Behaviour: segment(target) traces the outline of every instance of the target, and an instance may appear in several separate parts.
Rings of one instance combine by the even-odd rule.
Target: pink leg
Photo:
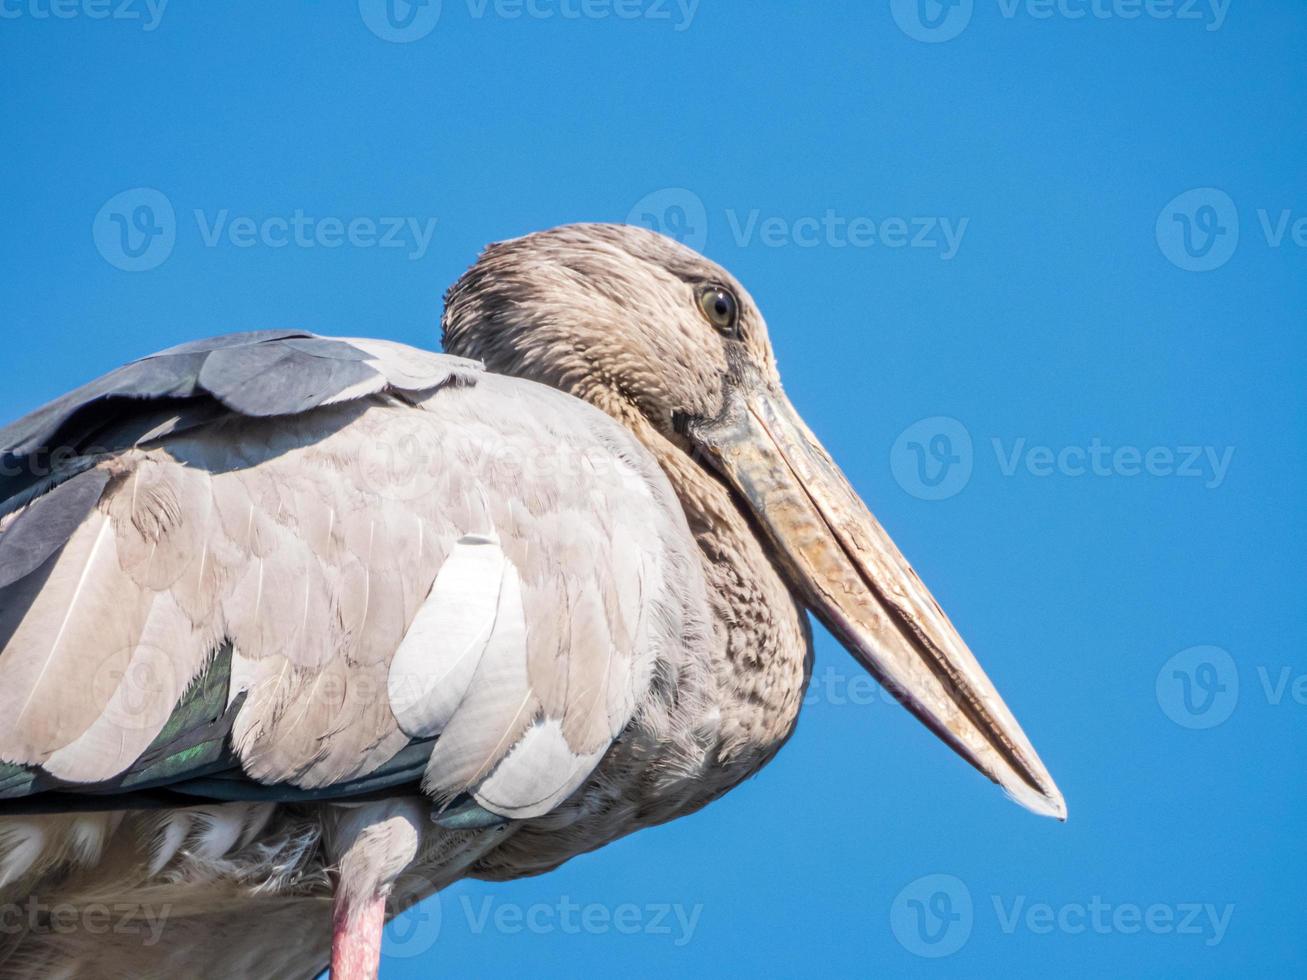
[[[385,897],[377,897],[365,903],[348,906],[338,898],[333,909],[333,926],[331,980],[377,980],[383,931],[385,921]]]

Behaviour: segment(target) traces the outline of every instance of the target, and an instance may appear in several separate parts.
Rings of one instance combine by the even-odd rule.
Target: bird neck
[[[699,550],[709,594],[713,631],[711,652],[721,714],[718,755],[724,763],[738,763],[752,769],[768,760],[792,733],[811,672],[812,639],[805,608],[791,590],[755,526],[726,487],[642,417],[625,422],[658,459],[680,501]]]

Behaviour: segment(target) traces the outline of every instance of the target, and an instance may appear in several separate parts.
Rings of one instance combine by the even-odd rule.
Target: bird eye
[[[723,333],[736,333],[738,306],[735,296],[728,290],[723,287],[714,285],[704,288],[699,295],[700,308],[711,324]]]

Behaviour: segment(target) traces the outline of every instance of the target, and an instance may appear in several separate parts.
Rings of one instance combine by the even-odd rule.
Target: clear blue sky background
[[[1307,189],[1307,10],[1299,3],[1194,4],[1192,19],[1110,0],[1077,19],[1082,0],[925,4],[749,2],[702,1],[694,11],[627,0],[628,20],[576,0],[538,0],[535,16],[475,0],[448,0],[396,28],[376,4],[170,3],[156,20],[142,0],[103,20],[95,0],[47,18],[48,0],[4,0],[0,52],[4,88],[0,299],[7,350],[0,413],[6,420],[125,360],[195,336],[284,325],[435,345],[441,292],[487,242],[568,221],[656,217],[745,280],[767,314],[789,392],[976,649],[1067,793],[1070,823],[1037,820],[1011,804],[897,708],[863,688],[851,659],[821,633],[813,697],[793,741],[762,775],[698,815],[627,839],[534,881],[458,885],[392,937],[382,976],[717,972],[818,976],[1273,975],[1303,970],[1305,752],[1307,613],[1304,603],[1304,311],[1307,307]],[[279,225],[244,248],[235,219],[291,218],[437,220],[428,246],[379,247],[357,223],[353,244],[273,247]],[[173,210],[171,250],[159,197],[110,200],[136,188],[154,189]],[[1212,452],[1188,467],[1189,445]]]

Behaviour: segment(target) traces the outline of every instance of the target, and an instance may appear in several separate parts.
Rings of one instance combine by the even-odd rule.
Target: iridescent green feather
[[[194,681],[160,732],[135,765],[117,784],[123,788],[139,788],[148,784],[166,784],[203,770],[223,757],[228,727],[218,724],[227,711],[232,648],[229,642],[220,647],[201,676]]]

